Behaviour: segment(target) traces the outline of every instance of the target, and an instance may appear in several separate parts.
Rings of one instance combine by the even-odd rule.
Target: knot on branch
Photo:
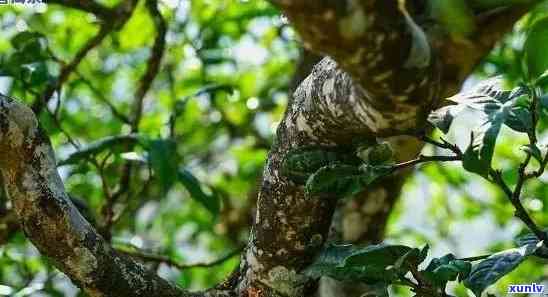
[[[18,152],[17,150],[22,148],[23,145],[33,139],[35,134],[38,129],[38,122],[34,114],[30,108],[22,104],[16,102],[10,98],[0,94],[0,152],[2,153],[0,156],[0,160],[3,161],[11,156],[10,152]]]

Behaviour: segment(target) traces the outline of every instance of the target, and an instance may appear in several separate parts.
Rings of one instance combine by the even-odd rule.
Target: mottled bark
[[[24,232],[41,253],[53,260],[54,264],[90,296],[189,296],[193,295],[178,288],[157,276],[135,261],[114,251],[81,215],[69,199],[57,170],[53,151],[47,138],[39,126],[36,118],[31,109],[0,94],[0,168],[7,193]],[[207,293],[213,295],[218,292]]]
[[[425,129],[425,118],[429,111],[436,107],[440,98],[456,91],[466,77],[498,40],[524,12],[525,8],[512,8],[492,15],[488,18],[477,17],[481,28],[468,40],[455,40],[435,30],[429,36],[433,54],[430,63],[425,68],[407,67],[412,39],[395,1],[281,1],[272,1],[281,8],[302,36],[305,46],[330,57],[321,61],[307,79],[300,85],[277,132],[277,139],[269,157],[259,198],[256,219],[247,252],[243,259],[239,293],[251,296],[304,296],[312,294],[316,288],[314,282],[300,275],[299,271],[308,265],[326,239],[334,210],[336,197],[308,200],[303,193],[303,187],[294,184],[281,174],[280,167],[285,154],[292,148],[314,144],[344,147],[350,148],[355,139],[363,137],[394,137],[402,159],[410,158],[420,151],[422,144],[400,136]],[[390,177],[373,186],[356,200],[344,206],[339,216],[341,237],[358,242],[373,242],[381,239],[388,214],[400,191],[404,174],[399,176]],[[421,14],[423,1],[408,1],[411,14]],[[326,289],[327,296],[342,296],[339,283]],[[357,290],[348,296],[360,295],[364,291]]]

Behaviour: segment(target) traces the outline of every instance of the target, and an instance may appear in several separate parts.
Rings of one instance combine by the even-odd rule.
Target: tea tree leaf
[[[314,262],[303,272],[307,275],[314,278],[318,278],[322,276],[329,276],[338,280],[357,281],[361,281],[369,283],[388,283],[397,278],[397,274],[395,270],[388,267],[395,264],[397,260],[407,253],[411,248],[406,246],[398,245],[390,245],[380,244],[365,247],[348,245],[332,245],[325,248]]]
[[[177,179],[178,173],[178,167],[179,161],[177,157],[176,144],[174,141],[167,139],[157,139],[150,141],[147,145],[149,156],[149,162],[156,176],[160,183],[163,193],[166,194],[171,188]]]
[[[105,151],[109,150],[113,152],[117,152],[126,151],[130,150],[133,146],[139,142],[140,136],[135,134],[129,134],[131,135],[110,136],[91,143],[79,150],[71,154],[65,159],[59,162],[58,165],[59,166],[74,164],[78,162],[97,155]]]
[[[529,244],[519,248],[508,250],[494,254],[488,258],[473,266],[472,270],[469,275],[464,281],[464,285],[468,288],[472,290],[477,297],[481,296],[481,294],[486,288],[494,283],[507,274],[511,272],[523,262],[526,258],[528,256],[532,254],[538,249],[538,245],[534,244]]]
[[[345,164],[349,165],[354,164],[359,164],[360,160],[356,157],[344,152],[332,148],[317,146],[306,146],[289,151],[285,157],[282,166],[282,172],[286,175],[293,181],[300,184],[304,184],[311,175],[323,167],[334,164]]]
[[[341,198],[359,193],[363,189],[364,185],[362,181],[362,173],[358,167],[349,165],[338,164],[334,165],[330,165],[320,168],[316,173],[312,174],[306,183],[305,189],[305,193],[309,196],[322,193],[327,194],[336,194]]]
[[[191,197],[207,209],[211,213],[214,215],[218,215],[220,208],[220,200],[218,195],[213,194],[209,195],[204,192],[200,182],[191,172],[186,169],[181,169],[178,174],[178,179],[180,183],[184,186],[189,193]]]
[[[532,123],[527,122],[528,113],[523,113],[517,106],[519,99],[526,93],[524,87],[519,87],[512,91],[503,90],[501,86],[501,82],[499,78],[495,78],[484,81],[470,91],[461,93],[447,99],[457,104],[445,107],[433,113],[429,121],[446,133],[455,117],[467,108],[479,112],[482,118],[482,124],[474,129],[468,146],[463,157],[463,167],[467,170],[483,176],[487,176],[491,163],[497,138],[503,123],[520,130],[527,131],[532,128]]]
[[[383,142],[368,147],[364,149],[359,149],[357,154],[360,159],[369,164],[373,165],[377,165],[389,163],[393,158],[394,153],[391,145],[387,142]]]

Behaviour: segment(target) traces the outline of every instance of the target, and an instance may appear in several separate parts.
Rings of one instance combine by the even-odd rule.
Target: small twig
[[[188,264],[180,263],[166,256],[154,254],[139,250],[132,250],[121,248],[117,248],[118,251],[127,255],[141,259],[145,261],[156,262],[164,263],[169,266],[174,267],[181,270],[197,268],[207,268],[211,267],[216,266],[223,263],[241,253],[244,247],[241,246],[222,257],[216,260],[209,262],[201,262]]]
[[[112,102],[106,98],[104,94],[93,85],[93,83],[83,76],[79,71],[75,71],[75,72],[79,77],[81,82],[83,82],[90,90],[96,97],[99,101],[103,102],[110,110],[113,115],[124,123],[129,124],[130,122],[129,118],[117,109]]]
[[[135,93],[131,121],[132,131],[136,133],[142,115],[143,103],[144,98],[151,86],[154,79],[158,74],[160,69],[162,57],[163,57],[166,45],[167,25],[157,6],[158,4],[156,0],[146,0],[146,6],[154,22],[157,31],[155,40],[151,50],[151,55],[148,60],[146,71],[140,80],[139,85]]]
[[[469,257],[461,258],[457,259],[460,260],[469,262],[473,262],[482,260],[490,257],[492,255],[482,255],[480,256]]]
[[[99,45],[106,36],[112,31],[112,27],[108,24],[103,24],[100,28],[99,32],[86,43],[78,52],[70,62],[62,67],[59,75],[55,82],[49,84],[44,92],[41,96],[38,96],[32,106],[32,110],[37,114],[40,112],[50,99],[54,92],[60,89],[64,82],[68,79],[69,75],[73,72],[87,54],[94,48]]]
[[[71,7],[82,9],[105,17],[96,35],[87,41],[85,45],[78,51],[71,61],[63,66],[57,79],[52,83],[48,85],[42,95],[37,96],[32,106],[32,110],[37,114],[41,111],[48,102],[55,91],[59,91],[70,75],[76,70],[78,66],[91,50],[98,46],[111,32],[120,28],[124,25],[131,16],[137,4],[138,0],[123,1],[114,8],[105,8],[94,2],[86,1],[54,0],[54,2]]]
[[[393,169],[394,171],[399,170],[417,165],[422,163],[431,162],[443,162],[460,161],[463,159],[459,156],[430,156],[420,155],[418,158],[408,161],[394,165]]]
[[[113,10],[98,3],[94,1],[88,1],[66,0],[47,0],[48,4],[57,4],[76,9],[91,13],[99,18],[103,19],[107,19],[114,14]]]

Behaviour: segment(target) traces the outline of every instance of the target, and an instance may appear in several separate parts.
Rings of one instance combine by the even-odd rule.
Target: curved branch
[[[336,197],[328,196],[317,199],[306,199],[303,187],[292,182],[280,170],[285,155],[293,148],[310,145],[338,146],[352,152],[352,143],[362,138],[397,136],[425,129],[425,116],[436,106],[439,95],[454,92],[472,69],[494,44],[497,38],[490,38],[466,49],[467,55],[459,56],[461,64],[456,64],[447,48],[455,48],[459,44],[448,35],[430,36],[435,53],[429,66],[424,68],[405,68],[411,47],[412,36],[395,1],[362,0],[331,1],[295,0],[272,0],[283,10],[302,37],[305,45],[310,49],[330,56],[318,63],[308,78],[299,86],[277,131],[277,138],[268,159],[257,207],[257,214],[249,244],[243,262],[239,288],[239,294],[251,296],[309,296],[315,288],[315,283],[298,273],[309,264],[326,239],[336,203]],[[511,14],[511,19],[492,26],[492,32],[477,33],[473,38],[498,35],[508,30],[521,14]],[[385,218],[388,213],[381,206],[378,211],[367,215],[374,218],[378,216]],[[407,1],[411,12],[416,13],[419,1]],[[420,144],[409,151],[419,152]],[[388,205],[396,199],[384,199]],[[399,178],[396,187],[402,186]]]
[[[52,259],[57,267],[67,275],[76,284],[91,296],[203,296],[203,294],[192,294],[184,291],[171,284],[128,257],[118,253],[110,247],[96,231],[81,215],[69,199],[56,168],[54,154],[48,139],[42,131],[32,110],[8,97],[0,95],[0,169],[7,193],[24,232],[42,254]]]

